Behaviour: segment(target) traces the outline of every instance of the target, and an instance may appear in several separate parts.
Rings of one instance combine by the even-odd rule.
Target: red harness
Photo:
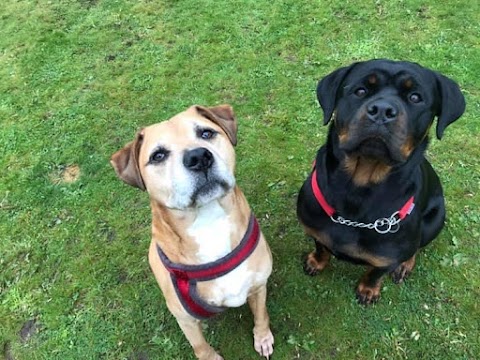
[[[377,219],[374,223],[370,224],[359,223],[359,222],[348,220],[341,217],[334,218],[336,211],[332,206],[328,204],[324,196],[321,191],[317,181],[317,171],[315,166],[311,178],[311,184],[314,195],[320,205],[325,212],[332,220],[334,222],[349,226],[373,229],[382,234],[390,232],[392,233],[398,231],[400,221],[412,212],[415,206],[414,199],[412,195],[402,207],[402,208],[393,214],[388,218]]]
[[[257,221],[252,213],[246,233],[239,244],[232,252],[217,260],[209,263],[198,265],[189,265],[174,263],[170,261],[166,255],[157,244],[157,251],[162,262],[166,268],[170,273],[173,284],[177,294],[184,308],[189,314],[198,319],[203,319],[211,317],[225,310],[227,308],[212,305],[200,298],[197,292],[197,282],[211,280],[224,275],[233,270],[243,262],[253,251],[258,243],[260,232],[259,226]]]

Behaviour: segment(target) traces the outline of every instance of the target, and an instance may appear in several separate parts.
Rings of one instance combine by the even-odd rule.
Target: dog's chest
[[[198,245],[198,250],[196,255],[200,263],[204,264],[215,261],[230,253],[233,249],[230,240],[231,234],[236,232],[235,225],[228,216],[220,205],[214,203],[203,208],[196,220],[188,230],[188,234],[193,238]],[[198,283],[198,289],[201,297],[213,305],[231,307],[239,306],[245,303],[252,284],[258,280],[258,274],[249,269],[247,261],[244,262],[228,273],[216,279],[210,281]]]
[[[198,245],[198,249],[196,256],[200,263],[206,263],[214,261],[222,257],[231,252],[231,248],[230,237],[235,225],[231,223],[230,219],[221,206],[215,202],[202,208],[193,224],[188,229],[188,233]]]

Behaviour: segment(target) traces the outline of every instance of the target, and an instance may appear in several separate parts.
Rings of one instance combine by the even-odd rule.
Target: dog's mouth
[[[204,180],[198,181],[193,192],[191,196],[192,206],[200,206],[205,204],[216,199],[220,198],[224,196],[232,189],[232,185],[226,180],[216,177],[206,178]]]
[[[361,142],[357,148],[357,152],[367,157],[378,158],[391,158],[390,151],[386,143],[381,138],[375,137],[376,138],[367,139]]]
[[[393,100],[391,101],[399,111],[394,121],[384,121],[383,118],[377,120],[370,118],[374,115],[369,114],[368,109],[365,105],[359,109],[353,118],[346,118],[342,121],[337,122],[345,125],[338,130],[339,142],[339,147],[349,155],[358,156],[378,161],[391,166],[403,163],[407,160],[409,154],[404,150],[408,148],[408,119],[406,113],[400,104]]]
[[[212,179],[214,180],[209,180],[204,183],[200,185],[195,189],[193,197],[195,198],[195,197],[213,192],[214,191],[218,188],[220,188],[226,191],[228,190],[228,186],[225,182],[218,179]]]
[[[394,144],[390,141],[386,140],[382,137],[378,136],[373,136],[368,138],[362,139],[356,142],[351,142],[343,146],[343,148],[348,154],[376,160],[386,164],[387,165],[394,165],[405,161],[404,157],[396,150]]]

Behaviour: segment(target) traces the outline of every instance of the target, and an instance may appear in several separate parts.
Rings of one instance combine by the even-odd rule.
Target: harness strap
[[[157,251],[161,260],[165,267],[170,273],[174,287],[181,302],[185,309],[193,316],[199,319],[208,318],[226,309],[225,308],[211,305],[200,298],[197,292],[196,285],[198,281],[208,281],[222,276],[238,267],[245,259],[249,257],[258,244],[260,232],[258,223],[252,212],[246,232],[239,245],[233,251],[221,258],[209,263],[197,265],[178,264],[171,262],[157,243]]]
[[[197,284],[196,280],[190,280],[183,278],[176,277],[174,274],[171,274],[171,278],[177,295],[182,305],[187,312],[194,317],[200,320],[210,318],[224,311],[227,308],[212,305],[205,301],[198,295],[197,288]]]

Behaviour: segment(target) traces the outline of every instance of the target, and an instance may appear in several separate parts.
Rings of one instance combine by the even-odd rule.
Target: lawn
[[[268,303],[276,345],[274,359],[477,359],[480,355],[480,147],[480,7],[478,1],[456,0],[439,1],[429,0],[220,1],[208,0],[3,0],[0,5],[0,355],[9,360],[52,359],[194,359],[190,348],[166,306],[147,263],[147,252],[150,240],[150,215],[147,195],[118,181],[109,163],[109,156],[132,138],[139,127],[164,120],[194,104],[212,105],[230,102],[239,120],[237,180],[247,196],[274,254],[274,270],[270,279]],[[303,275],[301,255],[313,248],[297,222],[295,211],[296,195],[327,132],[315,96],[316,81],[336,68],[358,60],[382,57],[415,61],[450,76],[460,84],[468,105],[463,117],[447,129],[441,142],[432,138],[428,155],[443,182],[449,218],[441,235],[419,255],[416,270],[405,284],[397,286],[387,278],[379,304],[369,307],[358,306],[354,298],[354,287],[364,269],[336,260],[317,278]],[[205,323],[205,335],[226,359],[258,359],[251,342],[252,317],[247,307],[233,309]]]

